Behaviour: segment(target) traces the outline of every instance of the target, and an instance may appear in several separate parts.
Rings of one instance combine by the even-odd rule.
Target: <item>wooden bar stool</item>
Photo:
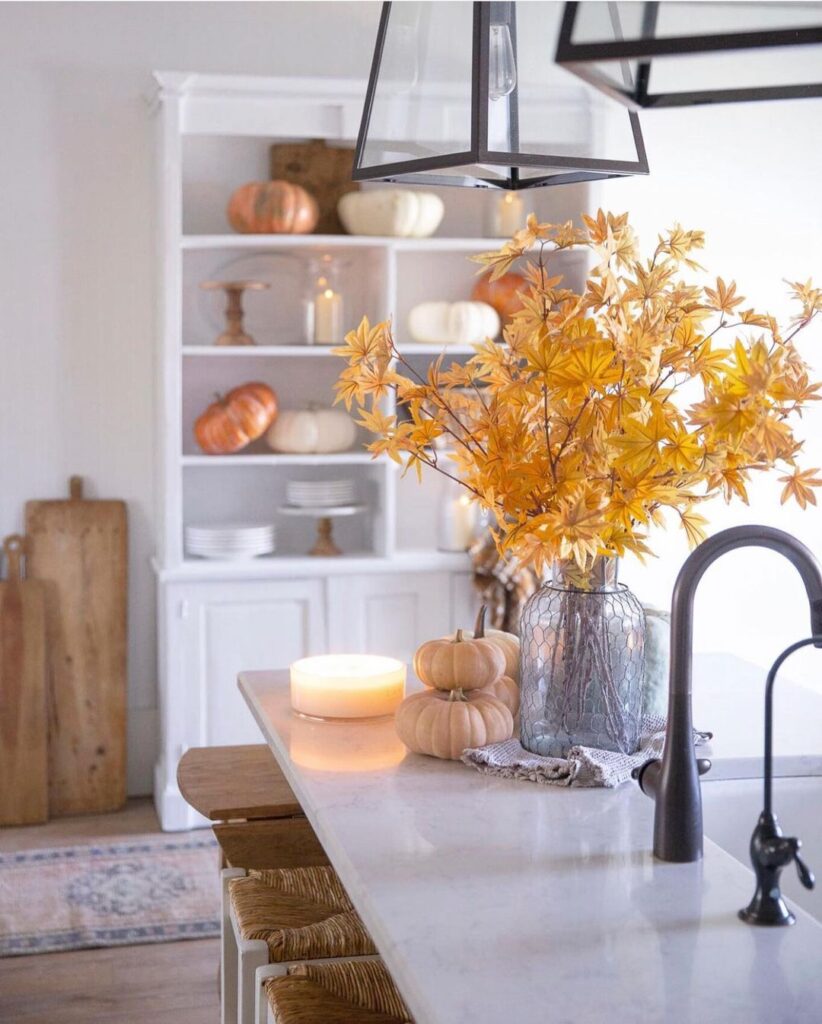
[[[267,1001],[267,1016],[260,1024],[414,1024],[410,1014],[382,961],[377,959],[369,962],[355,961],[331,964],[302,964],[289,968],[286,975],[268,979],[264,984]]]
[[[329,866],[326,855],[268,747],[261,745],[193,748],[185,753],[178,764],[177,779],[181,794],[193,808],[214,823],[213,831],[220,845],[223,866],[221,892],[221,1019],[224,1024],[236,1024],[240,997],[240,953],[231,919],[228,883],[230,879],[245,876],[250,871]],[[246,1021],[254,1014],[253,968],[245,988]],[[255,966],[261,961],[258,948]]]
[[[229,913],[226,958],[237,956],[237,1019],[240,1024],[266,1020],[266,1005],[262,984],[268,978],[285,974],[290,966],[305,960],[332,963],[343,958],[376,959],[376,949],[333,868],[329,866],[252,872],[227,878]]]

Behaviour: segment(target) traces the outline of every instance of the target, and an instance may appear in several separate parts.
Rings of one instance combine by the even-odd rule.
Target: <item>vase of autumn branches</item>
[[[642,257],[627,215],[599,213],[579,226],[536,222],[535,217],[499,250],[474,257],[493,280],[515,268],[523,274],[522,307],[504,328],[502,343],[488,338],[464,364],[437,358],[425,376],[418,374],[395,344],[390,323],[362,323],[335,352],[348,360],[337,384],[338,400],[357,409],[360,424],[376,435],[368,449],[420,474],[425,466],[454,479],[492,516],[497,547],[544,575],[555,566],[552,582],[533,596],[523,613],[522,738],[536,752],[564,750],[589,738],[587,712],[596,717],[599,744],[626,750],[637,748],[640,702],[632,694],[642,670],[643,627],[633,605],[613,616],[615,596],[626,593],[615,578],[616,560],[626,553],[649,557],[649,529],[674,522],[694,547],[704,538],[707,522],[699,506],[716,495],[747,502],[747,487],[754,473],[781,469],[782,499],[816,505],[817,469],[802,467],[794,423],[820,390],[795,344],[796,336],[822,312],[822,290],[801,282],[789,286],[798,312],[784,329],[772,315],[748,306],[732,281],[705,282],[693,254],[705,245],[703,233],[677,226],[661,235],[650,256]],[[593,267],[582,290],[570,289],[555,269],[557,252],[577,247],[589,249]],[[550,598],[552,611],[537,611]]]

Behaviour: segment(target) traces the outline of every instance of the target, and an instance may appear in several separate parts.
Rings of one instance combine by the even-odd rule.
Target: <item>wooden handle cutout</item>
[[[70,477],[69,484],[69,488],[70,498],[73,500],[81,500],[83,497],[83,482],[82,477],[75,475]]]
[[[21,558],[25,551],[25,540],[23,536],[18,534],[14,534],[6,537],[3,542],[3,548],[5,555],[7,567],[7,578],[11,581],[18,581],[22,580]]]

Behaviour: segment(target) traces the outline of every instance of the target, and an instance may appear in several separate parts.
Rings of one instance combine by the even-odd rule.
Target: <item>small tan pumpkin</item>
[[[516,716],[519,710],[520,698],[520,690],[518,685],[510,676],[504,675],[498,678],[495,682],[490,684],[478,692],[488,694],[493,696],[500,700],[509,710],[513,716]]]
[[[300,186],[283,180],[265,182],[251,182],[237,188],[230,198],[226,211],[228,220],[232,228],[240,233],[259,234],[277,233],[304,234],[313,231],[319,218],[319,207],[314,197]]]
[[[484,604],[480,609],[475,626],[474,631],[463,631],[463,637],[468,638],[485,638],[492,641],[502,652],[505,658],[504,674],[517,684],[520,680],[520,640],[515,634],[504,631],[485,628],[486,608]]]
[[[415,653],[413,667],[417,676],[426,686],[441,690],[468,690],[481,689],[493,682],[503,674],[505,667],[505,657],[497,646],[488,639],[465,639],[462,630],[458,630],[453,639],[440,639],[428,641],[422,644]]]
[[[395,723],[399,737],[411,751],[444,759],[458,760],[465,749],[502,741],[511,738],[514,726],[511,712],[500,700],[484,692],[454,689],[449,691],[431,690],[414,694],[405,699],[396,712]]]

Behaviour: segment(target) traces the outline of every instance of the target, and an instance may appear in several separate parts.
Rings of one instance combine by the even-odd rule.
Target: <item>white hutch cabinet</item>
[[[183,829],[203,822],[180,797],[176,782],[176,762],[189,746],[259,742],[258,732],[235,688],[239,670],[285,667],[300,656],[328,651],[369,651],[409,659],[421,640],[471,622],[476,610],[467,555],[436,551],[437,480],[402,480],[389,459],[372,460],[360,445],[340,455],[274,455],[259,441],[235,456],[203,456],[194,440],[191,426],[215,393],[255,379],[272,385],[284,409],[332,403],[332,386],[343,363],[325,347],[305,345],[299,333],[307,257],[330,255],[343,265],[346,323],[353,328],[364,313],[374,320],[393,316],[398,343],[421,371],[441,349],[409,342],[404,328],[410,308],[421,300],[468,298],[476,270],[466,257],[500,243],[480,237],[489,207],[499,196],[470,190],[445,190],[446,215],[436,238],[418,240],[334,235],[239,235],[229,231],[224,210],[231,191],[244,182],[269,178],[269,147],[274,141],[323,138],[354,145],[362,107],[364,83],[323,79],[288,80],[158,73],[153,107],[158,133],[158,239],[157,458],[160,530],[157,557],[161,753],[155,769],[155,803],[164,829]],[[308,557],[314,523],[276,517],[289,479],[334,479],[350,476],[368,513],[334,527],[335,538],[346,553],[338,558]],[[207,561],[185,556],[183,534],[186,523],[277,521],[277,554],[244,563]],[[270,291],[246,297],[247,324],[258,345],[228,349],[212,345],[222,321],[221,296],[198,288],[204,280],[267,275]],[[565,220],[588,204],[585,186],[572,186],[535,195],[539,215]],[[577,87],[568,90],[564,131],[590,131]],[[583,269],[580,257],[563,255],[564,271],[572,279]],[[449,347],[455,358],[466,358],[471,349]],[[438,111],[447,121],[448,101]]]

